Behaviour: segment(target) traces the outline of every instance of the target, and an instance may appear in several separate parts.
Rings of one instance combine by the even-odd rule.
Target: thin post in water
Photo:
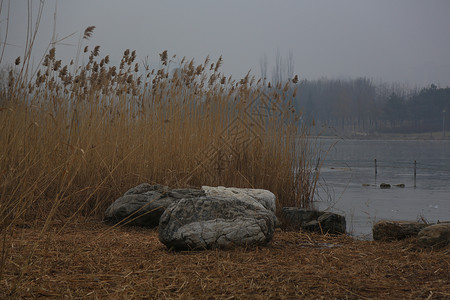
[[[375,157],[374,161],[375,171],[375,178],[377,175],[377,160]]]
[[[414,164],[414,188],[416,188],[416,164],[417,164],[415,159]]]

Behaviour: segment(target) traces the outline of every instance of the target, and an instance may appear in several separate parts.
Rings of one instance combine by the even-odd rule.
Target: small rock
[[[316,232],[321,233],[320,226],[318,220],[313,220],[303,224],[300,228],[302,230],[312,232]]]
[[[282,228],[286,230],[290,230],[297,231],[303,229],[308,229],[304,226],[308,223],[312,221],[317,221],[317,218],[321,215],[320,211],[316,210],[309,209],[305,209],[294,207],[282,207],[282,217],[281,215],[282,222]],[[306,227],[310,228],[311,224]]]
[[[426,227],[427,225],[423,223],[406,221],[391,221],[383,220],[376,223],[373,227],[372,231],[374,240],[388,241],[399,240],[405,239],[405,238],[417,236],[420,230]]]
[[[424,247],[428,247],[437,248],[444,247],[450,244],[450,223],[441,223],[437,224],[431,225],[421,230],[418,234],[418,244]]]
[[[293,207],[284,207],[282,210],[283,229],[288,230],[302,230],[323,233],[338,234],[342,234],[346,232],[346,222],[345,217],[334,213],[315,210],[304,209]]]
[[[318,218],[318,222],[320,225],[322,233],[337,234],[344,234],[346,231],[346,222],[345,217],[334,213],[329,212],[325,212]]]

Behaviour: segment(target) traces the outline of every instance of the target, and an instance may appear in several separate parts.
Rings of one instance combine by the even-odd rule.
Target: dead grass
[[[20,282],[12,297],[25,299],[41,297],[56,298],[159,299],[163,298],[204,299],[242,298],[246,299],[265,298],[291,299],[296,298],[354,299],[377,298],[386,299],[415,298],[442,299],[450,297],[450,248],[437,251],[420,250],[410,241],[384,243],[354,240],[346,236],[330,237],[300,233],[277,231],[269,247],[220,251],[169,252],[158,240],[156,230],[139,228],[112,228],[100,223],[74,223],[59,233],[60,225],[52,226],[42,240],[37,240],[38,229],[21,228],[14,231],[12,251],[8,253],[5,272],[2,280],[0,294],[9,295],[16,282]],[[27,269],[20,267],[29,258],[33,243],[38,243]],[[23,278],[17,280],[23,270]]]

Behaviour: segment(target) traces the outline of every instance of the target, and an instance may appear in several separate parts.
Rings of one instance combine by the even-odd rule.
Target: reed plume
[[[88,40],[92,35],[94,31],[94,29],[97,27],[93,26],[88,26],[85,30],[83,35],[83,39],[84,39]]]

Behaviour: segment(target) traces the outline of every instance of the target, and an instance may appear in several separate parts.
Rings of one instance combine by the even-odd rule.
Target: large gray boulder
[[[284,207],[282,210],[282,228],[285,230],[302,230],[314,232],[334,234],[344,234],[346,231],[346,221],[344,216],[334,213],[309,209],[305,209],[294,207]]]
[[[152,227],[156,227],[159,223],[159,219],[169,205],[183,198],[196,197],[205,196],[204,191],[192,189],[176,189],[170,190],[168,187],[160,185],[152,185],[144,183],[127,191],[124,195],[113,202],[106,210],[104,220],[108,223],[114,224],[119,223],[129,225]]]
[[[389,241],[400,240],[405,239],[411,237],[416,237],[421,230],[428,226],[423,223],[418,222],[406,221],[395,221],[383,220],[378,222],[373,226],[372,231],[374,240]]]
[[[226,248],[237,246],[265,245],[272,239],[276,220],[274,213],[262,206],[259,202],[239,199],[232,197],[207,196],[203,197],[182,199],[169,206],[160,218],[159,229],[159,240],[170,249],[179,250],[205,249]]]
[[[450,223],[439,223],[437,224],[431,225],[421,230],[418,234],[418,242],[420,246],[426,247],[437,248],[444,247],[450,244]]]

